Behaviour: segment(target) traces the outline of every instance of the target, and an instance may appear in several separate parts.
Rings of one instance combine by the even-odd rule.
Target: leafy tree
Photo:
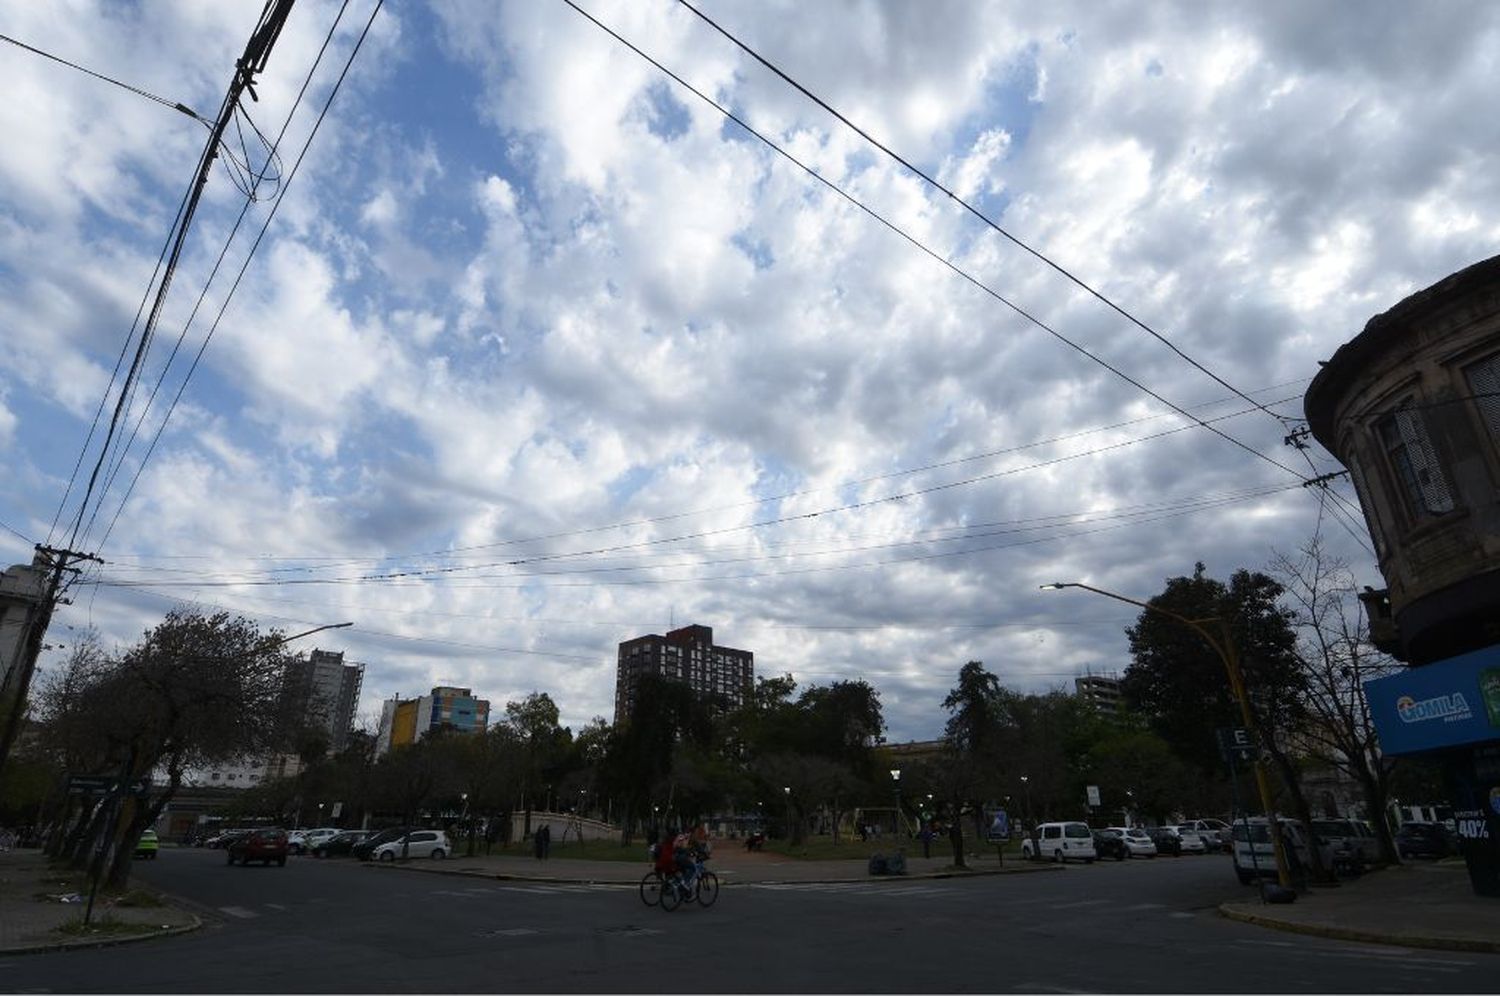
[[[965,868],[962,828],[959,817],[966,811],[974,814],[977,836],[984,834],[982,797],[994,793],[1014,727],[999,680],[978,661],[968,661],[961,670],[956,685],[941,703],[949,713],[943,736],[944,771],[939,783],[950,811],[949,832],[953,850],[953,865]]]
[[[208,615],[189,610],[173,610],[136,645],[115,658],[93,650],[75,656],[43,706],[44,720],[63,750],[85,765],[81,770],[111,771],[126,783],[150,779],[158,770],[166,775],[165,785],[152,786],[143,794],[116,794],[87,817],[88,830],[71,838],[71,856],[76,862],[92,852],[111,887],[121,887],[128,877],[133,849],[142,831],[154,823],[178,791],[187,770],[266,752],[283,743],[291,723],[280,691],[290,658],[281,648],[285,641],[275,631],[264,633],[252,622],[223,613]]]
[[[1284,589],[1275,579],[1261,572],[1235,571],[1228,585],[1206,576],[1200,562],[1191,577],[1169,578],[1165,591],[1148,602],[1155,610],[1143,610],[1135,626],[1127,630],[1133,658],[1121,686],[1126,699],[1188,764],[1195,765],[1207,776],[1219,765],[1215,729],[1242,725],[1242,718],[1221,658],[1203,636],[1181,620],[1194,621],[1237,648],[1240,671],[1261,744],[1274,765],[1295,814],[1306,823],[1312,815],[1302,789],[1294,736],[1300,720],[1304,681],[1291,614],[1278,603]],[[1310,860],[1315,876],[1327,878],[1315,849]]]

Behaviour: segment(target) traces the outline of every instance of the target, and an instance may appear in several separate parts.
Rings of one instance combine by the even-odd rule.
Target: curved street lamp
[[[1058,590],[1066,588],[1077,588],[1139,607],[1171,619],[1195,631],[1219,656],[1225,668],[1231,688],[1240,708],[1242,722],[1252,738],[1256,738],[1256,726],[1240,671],[1237,648],[1233,639],[1228,620],[1218,617],[1194,620],[1167,609],[1082,583],[1072,582],[1056,582],[1039,586],[1043,590]],[[1254,764],[1256,782],[1272,840],[1279,884],[1284,888],[1292,888],[1280,828],[1275,818],[1268,780],[1263,762],[1257,757]],[[1204,624],[1217,623],[1217,635]]]

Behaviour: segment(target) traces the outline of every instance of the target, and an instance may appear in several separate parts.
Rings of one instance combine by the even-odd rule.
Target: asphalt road
[[[1336,992],[1491,991],[1500,977],[1500,956],[1410,950],[1302,937],[1227,921],[1213,912],[1219,902],[1242,894],[1224,858],[1200,857],[1075,866],[1053,873],[938,880],[882,880],[838,885],[728,886],[711,910],[687,906],[671,913],[643,906],[633,887],[527,884],[293,858],[285,869],[227,867],[220,851],[165,850],[140,878],[186,900],[210,922],[201,932],[143,944],[0,959],[0,989],[24,992],[574,992],[950,992],[969,991]]]

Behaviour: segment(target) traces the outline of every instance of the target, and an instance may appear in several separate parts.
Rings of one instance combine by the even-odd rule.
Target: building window
[[[1394,412],[1380,419],[1377,425],[1377,431],[1393,472],[1413,511],[1436,515],[1444,514],[1453,510],[1454,504],[1449,486],[1437,461],[1436,454],[1421,417],[1409,398]]]
[[[1493,440],[1500,445],[1500,353],[1466,368],[1465,373],[1471,393]]]

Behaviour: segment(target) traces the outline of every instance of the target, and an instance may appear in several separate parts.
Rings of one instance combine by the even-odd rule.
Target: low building
[[[1074,679],[1075,692],[1078,697],[1088,703],[1101,715],[1114,716],[1119,715],[1124,709],[1121,677],[1113,675],[1100,675],[1088,674]]]

